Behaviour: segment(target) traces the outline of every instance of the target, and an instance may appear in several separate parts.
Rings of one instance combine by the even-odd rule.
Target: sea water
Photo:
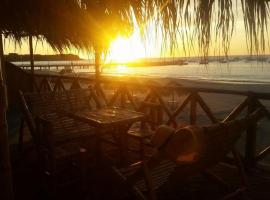
[[[132,67],[124,65],[102,67],[102,75],[125,76],[142,76],[170,78],[188,79],[195,80],[201,80],[228,83],[239,83],[243,84],[248,83],[252,83],[256,84],[265,83],[270,84],[270,62],[264,61],[265,62],[253,61],[244,61],[240,60],[242,61],[238,61],[223,63],[217,62],[210,62],[206,65],[202,64],[199,64],[199,62],[190,62],[186,65],[173,65],[151,66],[144,67],[140,66],[136,67]],[[87,61],[43,61],[38,61],[34,63],[38,71],[40,65],[45,65],[52,66],[56,64],[65,64],[70,63],[70,65],[82,63],[86,63]],[[74,68],[75,73],[78,75],[86,75],[86,73],[95,73],[95,69],[93,65],[88,68],[81,69],[77,68]],[[29,62],[15,62],[16,65],[27,65]],[[56,71],[56,68],[51,68],[52,71]],[[59,67],[58,70],[59,71],[63,68]]]

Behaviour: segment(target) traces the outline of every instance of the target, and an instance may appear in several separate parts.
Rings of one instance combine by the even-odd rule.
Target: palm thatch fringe
[[[46,41],[56,50],[61,51],[73,47],[88,50],[92,50],[96,46],[106,49],[115,38],[120,35],[129,35],[137,25],[141,28],[141,33],[146,35],[145,29],[150,20],[156,24],[156,33],[161,31],[163,45],[175,50],[180,45],[188,48],[197,42],[202,55],[207,56],[209,52],[209,48],[213,40],[221,41],[221,47],[226,55],[228,52],[230,43],[235,26],[235,19],[238,12],[243,13],[243,16],[247,39],[248,48],[251,52],[264,52],[267,44],[267,32],[269,12],[269,0],[150,0],[113,0],[104,0],[100,1],[84,0],[38,0],[2,0],[0,8],[0,29],[4,34],[9,35],[13,38],[19,40],[23,36],[27,36],[31,35]],[[237,9],[240,5],[242,9]]]

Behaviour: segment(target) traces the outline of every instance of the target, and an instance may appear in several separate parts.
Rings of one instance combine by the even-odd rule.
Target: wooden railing
[[[220,89],[201,88],[197,88],[177,86],[160,86],[156,84],[146,83],[142,83],[134,81],[121,81],[117,78],[107,79],[100,81],[99,85],[96,85],[94,80],[90,78],[82,78],[78,77],[54,75],[35,75],[34,82],[34,90],[38,92],[47,91],[57,91],[68,90],[74,88],[80,88],[93,87],[104,105],[113,106],[117,106],[144,112],[148,115],[148,119],[152,129],[155,129],[156,126],[163,123],[176,127],[182,124],[184,119],[184,123],[195,124],[201,123],[197,118],[205,115],[204,119],[208,119],[212,123],[222,122],[232,120],[252,112],[259,108],[263,109],[266,117],[269,121],[270,117],[269,109],[261,103],[262,100],[270,100],[270,93],[261,93]],[[258,146],[256,140],[259,133],[257,131],[257,124],[251,124],[246,134],[245,144],[244,157],[248,166],[253,165],[267,156],[270,152],[270,145],[262,148]],[[207,104],[207,99],[203,98],[203,94],[236,95],[234,96],[244,97],[243,101],[232,109],[225,117],[214,113],[210,105]],[[181,96],[181,100],[175,100],[175,95]],[[184,114],[186,116],[179,119],[179,116]]]

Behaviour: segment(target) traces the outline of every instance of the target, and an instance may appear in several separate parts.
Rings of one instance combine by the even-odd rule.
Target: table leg
[[[119,137],[120,153],[120,162],[121,164],[126,165],[127,163],[127,154],[128,150],[127,141],[127,133],[130,128],[132,124],[127,124],[129,125],[119,127]]]
[[[101,145],[101,134],[102,134],[100,130],[98,129],[95,131],[97,132],[96,141],[96,148],[95,146],[96,150],[96,164],[99,165],[101,164],[101,159],[102,161],[101,155],[102,157],[101,150],[102,152]]]

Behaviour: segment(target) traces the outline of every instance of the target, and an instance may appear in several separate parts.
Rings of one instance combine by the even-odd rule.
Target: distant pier
[[[36,64],[35,66],[35,70],[44,70],[49,71],[54,70],[58,71],[64,69],[73,69],[71,70],[80,69],[89,69],[89,68],[94,66],[94,64],[92,63],[74,63],[70,62],[72,63],[58,63],[40,64]],[[30,64],[18,64],[16,65],[25,70],[30,70],[31,67]]]

